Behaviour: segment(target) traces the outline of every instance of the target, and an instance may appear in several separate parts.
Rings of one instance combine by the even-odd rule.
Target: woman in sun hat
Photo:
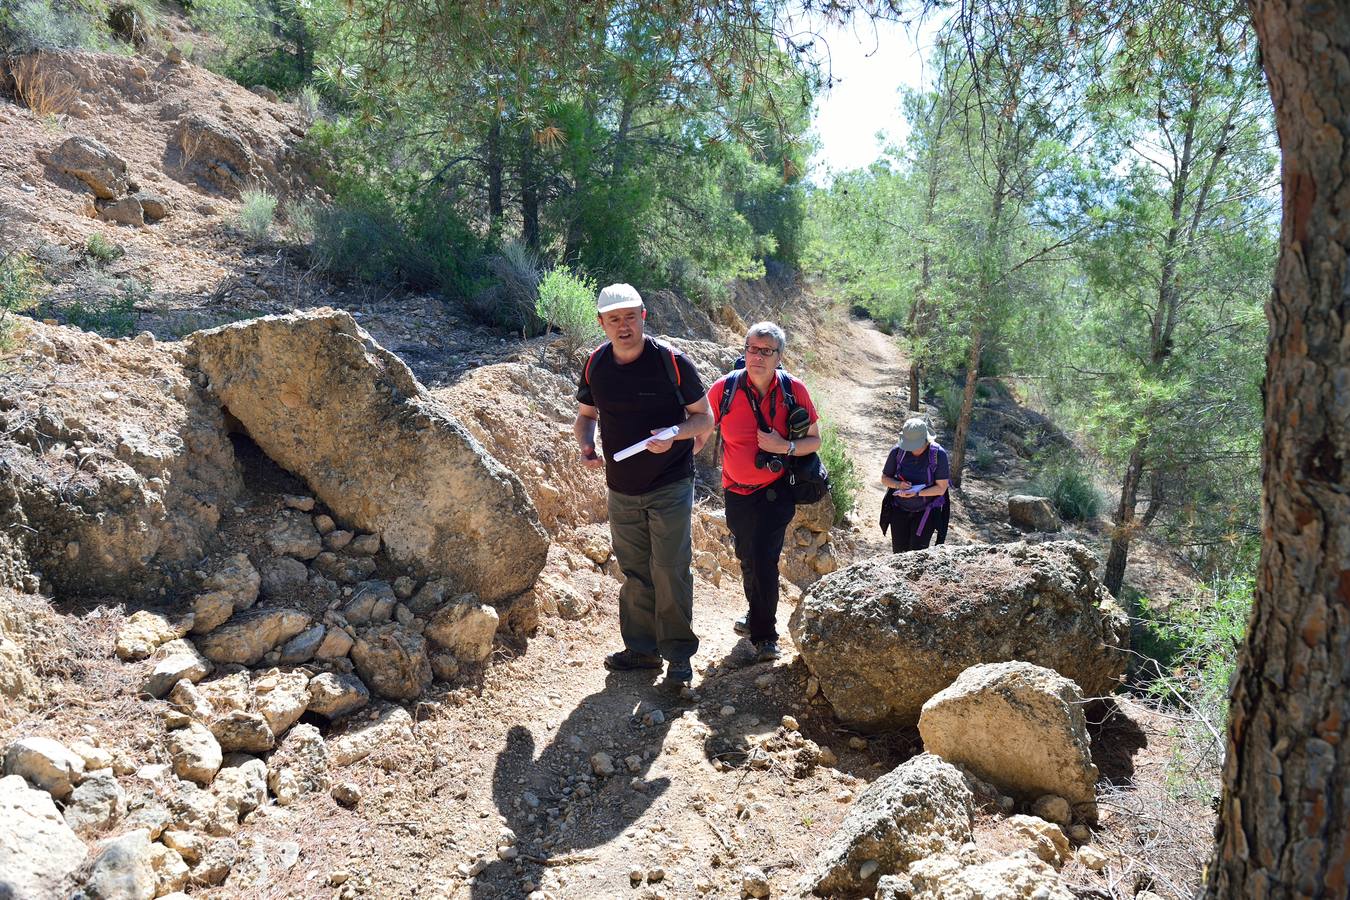
[[[883,532],[890,526],[893,552],[903,552],[926,549],[936,532],[938,545],[945,541],[950,507],[948,493],[950,471],[947,451],[936,443],[927,422],[923,418],[915,417],[904,421],[900,440],[891,450],[884,465],[881,480],[888,489],[884,498],[881,522]]]

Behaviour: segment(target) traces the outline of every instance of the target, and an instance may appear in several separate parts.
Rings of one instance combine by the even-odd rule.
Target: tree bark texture
[[[1350,3],[1307,0],[1253,0],[1252,8],[1274,103],[1282,152],[1283,224],[1275,288],[1267,310],[1270,327],[1263,454],[1263,543],[1253,615],[1233,691],[1220,820],[1206,886],[1207,897],[1345,897],[1350,895],[1350,266]]]
[[[1115,520],[1108,556],[1103,575],[1103,583],[1113,596],[1119,596],[1128,557],[1129,546],[1136,526],[1135,515],[1147,441],[1147,434],[1138,438],[1131,452],[1122,481],[1120,501]]]
[[[522,129],[519,170],[520,184],[520,201],[522,217],[522,242],[530,251],[538,251],[540,234],[539,227],[539,198],[537,178],[535,167],[535,138],[529,126]]]
[[[968,354],[966,378],[961,409],[954,431],[953,446],[949,451],[950,484],[960,487],[961,483],[966,444],[973,416],[973,410],[983,346],[982,326],[977,325],[971,336],[971,343]]]

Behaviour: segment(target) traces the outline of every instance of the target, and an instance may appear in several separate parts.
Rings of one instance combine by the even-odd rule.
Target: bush
[[[841,525],[845,518],[857,505],[857,498],[864,485],[861,477],[836,429],[832,426],[822,424],[819,454],[829,474],[831,491],[835,507],[834,524]]]
[[[947,428],[954,430],[959,419],[961,409],[963,402],[963,385],[945,384],[937,389],[939,412]]]
[[[83,301],[75,301],[64,311],[67,324],[108,337],[124,337],[134,332],[136,321],[136,304],[148,298],[149,290],[147,286],[135,281],[126,281],[119,286],[115,293],[98,296],[87,303]]]
[[[344,194],[332,204],[315,209],[313,220],[312,260],[316,268],[332,276],[377,283],[396,279],[399,261],[405,254],[406,240],[391,206],[372,191],[353,191]]]
[[[1198,710],[1213,715],[1221,726],[1231,677],[1235,671],[1238,652],[1244,638],[1253,600],[1254,580],[1249,574],[1213,581],[1204,596],[1174,602],[1166,613],[1147,598],[1141,598],[1137,648],[1144,656],[1144,676],[1151,681],[1149,691],[1164,700],[1185,698],[1193,702]]]
[[[1092,480],[1090,474],[1077,459],[1064,455],[1050,458],[1043,463],[1031,486],[1034,492],[1050,499],[1060,516],[1067,521],[1084,521],[1093,519],[1101,513],[1104,501]]]
[[[278,202],[276,197],[265,190],[252,188],[243,191],[241,197],[243,205],[239,215],[238,224],[245,234],[257,241],[265,240],[270,233]]]
[[[976,471],[989,472],[993,471],[997,462],[997,456],[992,446],[986,442],[973,449],[971,460],[972,466]]]
[[[0,5],[0,51],[7,53],[25,53],[37,50],[79,49],[99,49],[100,42],[98,33],[90,18],[79,6],[45,0],[23,0],[15,5],[6,4]]]
[[[313,240],[315,233],[315,224],[316,206],[311,200],[302,199],[288,202],[284,205],[284,215],[285,225],[283,233],[286,239],[298,244],[306,244]]]
[[[546,324],[537,311],[541,275],[536,257],[526,248],[517,242],[508,242],[499,252],[488,257],[485,263],[492,280],[472,296],[470,308],[480,320],[488,324],[506,328],[531,336],[541,333]]]
[[[28,310],[36,305],[42,284],[40,272],[35,262],[25,254],[11,252],[0,255],[0,348],[8,348],[15,326],[14,315]]]
[[[564,335],[571,350],[597,342],[602,332],[597,321],[595,300],[598,288],[594,280],[582,275],[574,274],[562,266],[549,270],[538,286],[537,312],[539,316]]]
[[[116,260],[125,254],[125,250],[99,233],[94,233],[89,236],[86,243],[86,254],[100,264],[106,264]]]

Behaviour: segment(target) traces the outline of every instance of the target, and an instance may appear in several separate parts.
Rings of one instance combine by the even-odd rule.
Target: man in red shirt
[[[707,397],[723,439],[723,482],[727,523],[733,537],[749,608],[748,615],[735,623],[735,632],[749,637],[760,660],[778,659],[776,613],[779,597],[779,564],[786,528],[795,516],[795,502],[785,480],[787,457],[809,455],[820,447],[818,416],[804,383],[778,370],[787,340],[782,328],[771,322],[759,322],[748,330],[745,346],[745,367],[721,378],[711,387]],[[806,436],[795,441],[787,440],[789,405],[781,387],[786,377],[797,405],[808,411],[810,425]],[[725,415],[721,415],[724,391],[735,391]]]

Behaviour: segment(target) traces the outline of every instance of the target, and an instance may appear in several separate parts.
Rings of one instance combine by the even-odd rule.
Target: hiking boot
[[[749,637],[751,632],[748,623],[748,616],[743,616],[734,621],[733,630],[736,635],[744,637]]]
[[[662,660],[660,656],[653,654],[647,654],[626,649],[606,656],[603,663],[606,668],[612,671],[628,671],[649,669],[660,669],[662,665]]]
[[[756,659],[761,662],[777,660],[781,657],[781,652],[775,640],[765,640],[755,643]]]
[[[660,686],[668,689],[676,692],[680,688],[687,687],[694,679],[694,668],[688,660],[671,660],[666,669],[666,678]]]

